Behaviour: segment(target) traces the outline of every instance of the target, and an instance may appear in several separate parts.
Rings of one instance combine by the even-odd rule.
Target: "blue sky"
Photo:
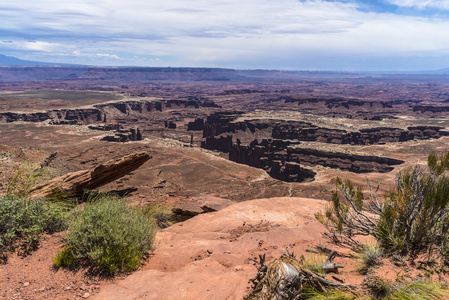
[[[145,0],[22,0],[18,1],[0,0],[0,54],[8,55],[27,60],[94,65],[173,66],[220,67],[247,69],[329,70],[429,70],[449,67],[449,0],[303,0]]]

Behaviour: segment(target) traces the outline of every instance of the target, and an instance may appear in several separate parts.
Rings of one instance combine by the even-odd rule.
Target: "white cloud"
[[[22,0],[18,3],[0,4],[0,30],[5,39],[12,42],[0,42],[0,53],[9,50],[35,51],[35,61],[47,58],[51,61],[63,58],[68,62],[95,64],[122,64],[198,66],[239,66],[276,67],[275,63],[295,68],[328,62],[330,67],[338,60],[343,61],[358,57],[369,65],[371,57],[448,57],[449,41],[445,33],[449,25],[449,21],[359,11],[356,2],[350,3],[329,2],[322,0],[299,1],[293,0],[199,0],[193,1],[181,0],[149,1],[133,0],[73,0],[66,2],[51,0]],[[449,7],[448,1],[389,0],[394,4],[410,7],[424,8],[429,7]]]
[[[447,0],[389,0],[389,2],[393,4],[401,7],[405,7],[421,9],[431,8],[449,10],[449,1]]]
[[[17,40],[4,41],[0,41],[0,46],[7,48],[18,50],[28,50],[40,52],[47,52],[60,51],[66,48],[66,46],[59,43],[43,41],[39,40],[33,41],[26,41],[22,39],[15,39]]]
[[[96,53],[97,56],[101,57],[105,57],[110,58],[119,59],[119,57],[117,55],[104,53]]]

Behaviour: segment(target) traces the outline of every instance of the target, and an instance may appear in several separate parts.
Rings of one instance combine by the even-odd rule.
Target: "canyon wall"
[[[300,146],[301,141],[310,141],[335,144],[366,145],[402,142],[418,139],[440,138],[449,134],[442,127],[434,126],[413,126],[406,129],[385,127],[368,128],[357,131],[348,131],[339,129],[320,127],[309,122],[299,121],[282,121],[266,119],[251,119],[245,120],[243,112],[220,112],[212,114],[206,119],[197,119],[188,125],[189,130],[198,130],[203,129],[203,136],[205,140],[200,144],[204,148],[229,153],[229,160],[266,170],[273,177],[284,181],[299,182],[313,180],[315,173],[305,167],[321,166],[359,173],[375,172],[384,173],[393,170],[395,166],[403,163],[404,161],[391,158],[317,150]]]
[[[6,123],[18,121],[31,122],[39,122],[51,120],[53,124],[91,124],[99,122],[110,122],[114,119],[133,116],[138,117],[139,115],[156,111],[162,111],[172,109],[211,107],[218,107],[214,103],[208,102],[189,100],[165,100],[155,101],[142,100],[138,101],[125,101],[101,104],[95,105],[91,108],[65,109],[50,110],[45,112],[27,113],[16,113],[12,112],[0,113],[0,123]]]

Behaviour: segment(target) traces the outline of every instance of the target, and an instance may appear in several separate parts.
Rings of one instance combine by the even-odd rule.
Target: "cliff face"
[[[430,106],[422,105],[418,105],[413,107],[413,112],[430,115],[433,117],[443,117],[447,116],[447,112],[449,112],[449,106]]]
[[[5,123],[18,121],[33,122],[40,122],[50,120],[55,124],[92,124],[98,122],[109,122],[117,118],[135,116],[156,111],[162,111],[170,109],[189,108],[199,108],[205,106],[209,107],[216,104],[206,103],[201,101],[185,100],[148,101],[143,100],[141,101],[127,101],[95,105],[91,108],[79,109],[65,109],[51,110],[46,112],[30,113],[0,113],[0,123]]]
[[[296,125],[284,124],[275,127],[272,132],[272,137],[278,139],[297,139],[303,141],[313,141],[337,144],[368,145],[375,144],[379,144],[391,142],[402,142],[417,139],[423,139],[438,138],[442,136],[448,135],[448,132],[442,131],[443,127],[429,126],[409,127],[407,131],[397,128],[378,127],[378,128],[363,129],[357,132],[348,132],[343,130],[339,130],[319,127],[309,124],[306,127],[304,123]]]
[[[277,179],[289,182],[300,182],[313,180],[316,173],[308,169],[302,168],[299,163],[289,160],[288,154],[285,150],[291,143],[290,141],[274,140],[264,140],[260,143],[256,140],[249,145],[245,146],[237,144],[233,144],[229,153],[229,159],[232,161],[263,169],[271,176]]]
[[[347,109],[353,109],[359,107],[363,107],[373,109],[379,108],[383,109],[388,108],[392,108],[391,103],[375,101],[356,100],[340,98],[312,98],[292,97],[288,97],[285,102],[288,103],[298,103],[296,104],[301,105],[314,104],[312,105],[320,104],[325,106],[330,109],[335,108],[339,108],[341,107]]]
[[[372,156],[366,156],[322,151],[314,149],[307,149],[294,147],[294,142],[283,140],[267,140],[263,139],[260,143],[256,140],[246,146],[243,145],[233,144],[229,153],[229,160],[264,169],[273,177],[281,180],[299,182],[313,179],[315,172],[301,167],[299,165],[308,166],[320,165],[326,167],[336,168],[357,173],[377,172],[384,173],[393,170],[392,166],[404,163],[404,161],[395,159]]]
[[[266,131],[269,136],[274,139],[289,140],[312,141],[335,144],[368,145],[395,142],[402,142],[417,139],[424,139],[439,138],[443,136],[449,135],[449,132],[443,131],[444,127],[432,126],[421,126],[409,127],[405,130],[399,128],[379,127],[359,130],[354,132],[317,126],[311,123],[299,121],[285,122],[281,122],[270,120],[247,120],[236,122],[235,120],[243,115],[241,112],[228,112],[224,113],[216,113],[209,116],[201,127],[203,128],[203,137],[208,138],[203,146],[213,149],[213,145],[208,143],[216,143],[215,140],[209,138],[221,135],[248,133],[250,135],[258,131]],[[195,124],[189,124],[193,129],[199,121],[197,119]]]
[[[320,165],[325,167],[336,168],[357,173],[378,172],[382,173],[392,171],[395,165],[403,164],[403,160],[372,156],[356,155],[311,149],[295,146],[304,141],[313,141],[325,143],[340,144],[365,145],[401,142],[417,139],[439,138],[448,134],[442,127],[432,126],[414,126],[406,129],[383,127],[364,129],[352,132],[330,128],[320,127],[308,122],[296,121],[282,122],[267,119],[259,120],[241,120],[244,115],[240,112],[213,113],[205,120],[196,120],[189,125],[190,130],[202,128],[205,139],[201,144],[203,148],[228,152],[230,160],[266,170],[271,176],[280,180],[297,182],[313,180],[315,173],[303,167]]]

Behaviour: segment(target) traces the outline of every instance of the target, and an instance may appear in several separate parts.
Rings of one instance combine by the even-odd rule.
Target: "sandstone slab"
[[[94,169],[71,172],[64,175],[38,185],[29,190],[32,197],[44,197],[70,193],[71,194],[77,194],[82,192],[87,189],[94,189],[104,185],[124,176],[135,170],[151,158],[151,156],[145,152],[141,152],[128,155],[115,160],[111,160],[94,168]]]
[[[285,252],[286,247],[300,255],[312,245],[320,243],[323,226],[315,220],[314,213],[325,208],[327,201],[305,198],[283,197],[281,198],[259,199],[234,204],[215,212],[199,215],[193,218],[160,231],[157,235],[155,243],[156,249],[149,261],[142,269],[132,274],[123,280],[119,280],[104,288],[94,299],[242,299],[250,286],[249,281],[256,273],[255,261],[259,254],[266,253],[268,261]]]

